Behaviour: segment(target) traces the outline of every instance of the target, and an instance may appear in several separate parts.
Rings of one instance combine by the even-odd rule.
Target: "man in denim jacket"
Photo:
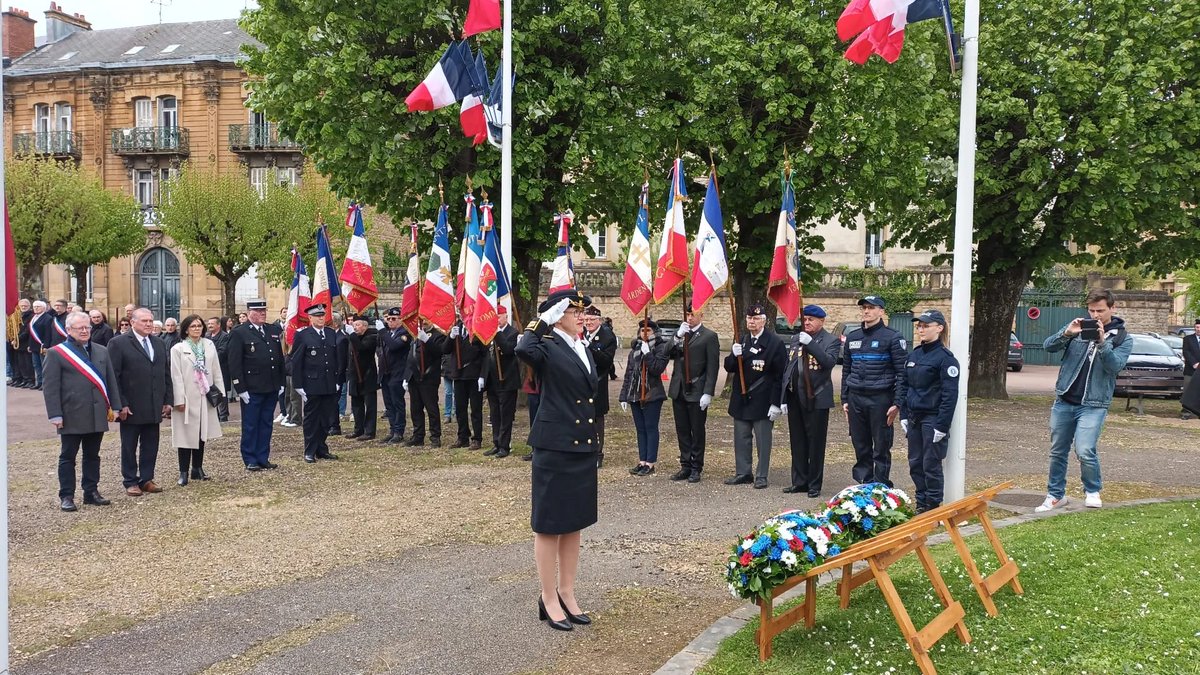
[[[1097,289],[1090,292],[1086,299],[1089,316],[1102,326],[1098,340],[1087,340],[1081,335],[1083,318],[1077,318],[1044,342],[1046,352],[1065,351],[1056,384],[1056,398],[1050,414],[1051,442],[1047,498],[1035,511],[1049,511],[1065,503],[1066,472],[1072,441],[1081,465],[1081,479],[1085,492],[1085,507],[1101,508],[1100,490],[1102,486],[1097,444],[1113,394],[1117,375],[1124,367],[1132,349],[1132,340],[1127,336],[1123,319],[1113,316],[1115,298],[1108,289]]]

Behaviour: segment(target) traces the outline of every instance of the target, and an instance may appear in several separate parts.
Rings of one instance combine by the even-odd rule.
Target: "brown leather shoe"
[[[136,485],[126,488],[126,495],[133,497],[138,497],[143,495],[143,490]]]
[[[477,440],[472,440],[469,445],[469,450],[477,450],[481,449],[481,442]]]
[[[153,481],[148,481],[143,483],[141,487],[143,492],[148,493],[160,493],[163,491],[161,487],[157,486]]]

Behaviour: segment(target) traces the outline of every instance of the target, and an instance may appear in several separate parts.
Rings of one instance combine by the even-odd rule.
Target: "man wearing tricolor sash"
[[[58,468],[60,508],[64,511],[76,511],[75,496],[76,459],[82,446],[82,487],[85,504],[106,505],[111,503],[98,492],[100,473],[100,445],[116,410],[122,407],[116,376],[104,346],[89,344],[91,323],[86,313],[71,313],[63,320],[68,339],[48,350],[43,368],[44,385],[43,392],[48,418],[60,434],[61,446]]]

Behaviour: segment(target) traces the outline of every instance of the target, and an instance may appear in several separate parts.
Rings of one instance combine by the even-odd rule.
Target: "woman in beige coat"
[[[205,324],[199,315],[190,315],[180,323],[180,332],[186,338],[171,348],[170,357],[175,410],[172,416],[172,441],[178,452],[180,474],[178,484],[182,486],[187,484],[190,478],[208,481],[209,477],[203,469],[205,443],[222,435],[217,408],[210,404],[205,395],[212,385],[224,393],[224,381],[215,344],[204,336]]]

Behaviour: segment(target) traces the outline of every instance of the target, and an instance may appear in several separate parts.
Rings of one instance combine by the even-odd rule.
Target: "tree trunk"
[[[87,291],[87,276],[90,265],[71,265],[72,272],[76,281],[74,298],[73,302],[82,306],[86,307]]]
[[[970,365],[969,392],[970,397],[990,399],[1007,399],[1006,383],[1008,343],[1016,308],[1022,292],[1031,277],[1031,270],[1026,266],[1020,266],[993,273],[980,274],[982,282],[975,296]],[[978,269],[988,269],[982,260]],[[957,321],[966,319],[961,317],[953,317]]]
[[[235,277],[231,271],[226,271],[224,279],[222,281],[222,289],[224,300],[225,315],[231,317],[237,317],[236,298],[236,283],[240,279],[240,275]]]
[[[514,293],[516,315],[512,317],[515,327],[519,332],[523,331],[525,326],[537,316],[536,308],[539,302],[540,286],[540,276],[543,262],[534,255],[514,255],[513,266],[519,270],[525,281],[524,288],[525,293],[518,292]],[[514,286],[519,288],[523,285],[514,277],[513,282]],[[521,322],[518,326],[517,321]]]
[[[34,299],[40,299],[42,295],[42,278],[43,266],[40,262],[35,264],[24,265],[20,267],[20,287],[22,290],[22,296]]]

